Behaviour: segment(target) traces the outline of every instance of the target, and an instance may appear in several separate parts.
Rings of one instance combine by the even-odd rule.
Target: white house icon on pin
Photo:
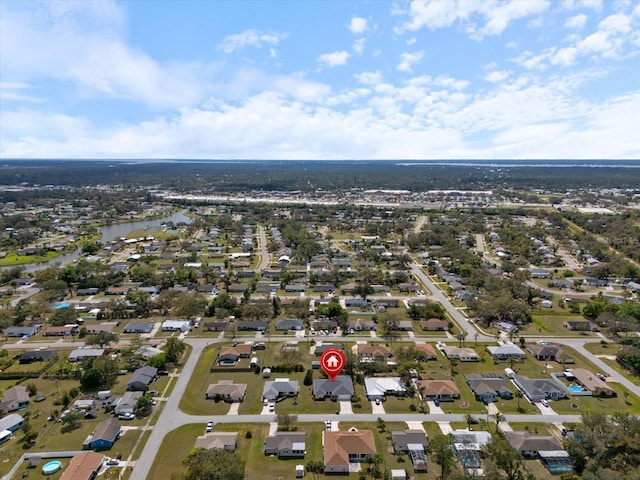
[[[340,363],[336,356],[334,355],[332,355],[326,362],[328,367],[331,368],[337,368]]]

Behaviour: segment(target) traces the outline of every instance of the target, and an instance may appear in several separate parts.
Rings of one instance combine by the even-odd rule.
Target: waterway
[[[185,215],[186,210],[182,210],[171,215],[171,216],[156,219],[114,224],[98,228],[101,234],[100,243],[105,244],[125,236],[132,231],[144,229],[152,229],[160,227],[169,222],[178,223],[191,223],[191,218]],[[61,255],[52,259],[41,262],[23,265],[24,272],[36,272],[53,266],[64,265],[80,258],[81,254],[80,248],[73,252]],[[0,267],[3,268],[14,268],[12,267]]]

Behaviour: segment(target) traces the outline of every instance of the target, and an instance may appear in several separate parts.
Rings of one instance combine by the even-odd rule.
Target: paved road
[[[270,260],[268,249],[267,239],[265,230],[263,226],[259,226],[258,229],[259,240],[261,252],[261,259],[260,263],[257,268],[257,271],[261,272],[267,268],[269,264]]]
[[[179,408],[179,404],[202,352],[207,345],[212,342],[207,340],[195,339],[190,339],[186,341],[192,346],[192,350],[171,394],[168,398],[141,454],[137,461],[131,476],[129,480],[146,480],[151,467],[162,442],[166,434],[176,428],[187,423],[195,423],[190,421],[184,422],[184,415]],[[211,419],[206,420],[198,420],[205,423]],[[242,417],[242,421],[246,420]]]
[[[17,290],[15,291],[21,293],[15,298],[11,299],[11,306],[15,307],[21,300],[26,299],[40,292],[40,288],[34,287],[26,288]]]
[[[495,338],[487,335],[481,334],[471,323],[456,307],[452,305],[448,298],[423,271],[421,267],[417,264],[413,263],[410,267],[414,275],[429,289],[431,293],[428,297],[442,304],[453,319],[466,334],[469,339],[475,339],[475,335],[478,335],[477,340],[487,342],[495,341]]]
[[[421,231],[423,226],[429,218],[425,215],[422,215],[418,217],[416,224],[414,228],[414,233],[418,235]]]

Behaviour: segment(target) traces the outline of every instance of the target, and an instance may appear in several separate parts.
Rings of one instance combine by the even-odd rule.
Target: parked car
[[[135,418],[135,414],[131,413],[125,413],[118,415],[118,419],[123,420],[134,420]]]
[[[326,430],[329,431],[331,430],[332,426],[332,421],[330,420],[326,420],[325,422]]]
[[[212,432],[214,424],[212,421],[209,421],[207,424],[206,429],[206,433]]]
[[[546,399],[542,399],[541,401],[540,399],[540,402],[543,406],[548,407],[549,407],[549,404],[547,400]]]
[[[381,400],[378,398],[375,399],[375,404],[378,405],[382,404],[381,403]]]
[[[268,406],[269,408],[269,412],[274,412],[275,410],[275,402],[269,402]]]

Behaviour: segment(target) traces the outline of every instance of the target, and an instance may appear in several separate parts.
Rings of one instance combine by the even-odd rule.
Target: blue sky
[[[640,158],[640,1],[463,0],[415,1],[139,1],[122,2],[102,1],[43,2],[4,0],[0,1],[0,157],[9,158],[374,159],[495,159]]]

